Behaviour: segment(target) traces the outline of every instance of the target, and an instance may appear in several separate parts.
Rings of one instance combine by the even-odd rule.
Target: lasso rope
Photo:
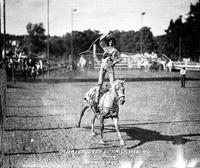
[[[79,52],[79,56],[80,56],[85,53],[87,52],[92,53],[94,52],[90,51],[91,47],[98,41],[96,40],[99,40],[101,36],[100,36],[96,39],[95,39],[88,49],[80,53]],[[115,73],[116,78],[119,79],[120,79],[120,75],[118,74],[116,75]],[[107,71],[107,73],[112,73],[108,71]],[[97,57],[97,59],[98,64],[99,62]]]
[[[92,53],[90,50],[93,45],[95,44],[98,39],[100,39],[101,36],[100,36],[94,41],[93,42],[88,49],[78,54],[81,55],[84,53],[88,52]]]

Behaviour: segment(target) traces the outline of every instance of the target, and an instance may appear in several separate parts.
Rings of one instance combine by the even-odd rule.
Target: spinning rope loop
[[[97,40],[99,40],[101,36],[99,37],[94,41],[93,42],[88,49],[78,54],[81,55],[87,52],[92,53],[92,51],[90,51],[91,47],[95,44]]]

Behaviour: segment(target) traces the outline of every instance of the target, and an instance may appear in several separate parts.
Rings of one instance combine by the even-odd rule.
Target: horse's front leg
[[[103,144],[105,143],[103,139],[103,135],[104,125],[104,116],[100,116],[100,130],[101,132],[100,137],[101,135],[100,143]]]
[[[123,139],[122,138],[121,134],[119,130],[119,118],[117,117],[115,118],[113,118],[113,122],[115,126],[116,131],[120,141],[120,145],[123,146],[125,145],[125,143]]]
[[[95,136],[96,134],[94,131],[94,124],[96,117],[96,113],[94,111],[93,115],[93,119],[91,121],[91,126],[92,136]]]
[[[76,127],[80,127],[81,121],[85,111],[86,111],[89,106],[85,106],[82,110],[80,114],[79,120],[76,125]]]

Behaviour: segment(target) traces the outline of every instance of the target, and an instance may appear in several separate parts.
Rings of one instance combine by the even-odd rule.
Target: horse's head
[[[115,94],[116,100],[120,105],[123,105],[125,102],[125,90],[124,83],[125,81],[120,80],[116,80],[113,84],[113,88],[116,95]]]

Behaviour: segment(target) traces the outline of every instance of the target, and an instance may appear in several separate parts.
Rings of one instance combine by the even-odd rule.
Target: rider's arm
[[[118,50],[115,56],[114,63],[113,62],[114,65],[122,61],[124,59],[120,56],[120,52],[119,54]]]
[[[109,30],[107,33],[103,34],[100,38],[100,42],[99,43],[101,47],[104,51],[108,51],[107,50],[108,45],[106,44],[105,39],[109,37],[111,34],[111,33]]]

